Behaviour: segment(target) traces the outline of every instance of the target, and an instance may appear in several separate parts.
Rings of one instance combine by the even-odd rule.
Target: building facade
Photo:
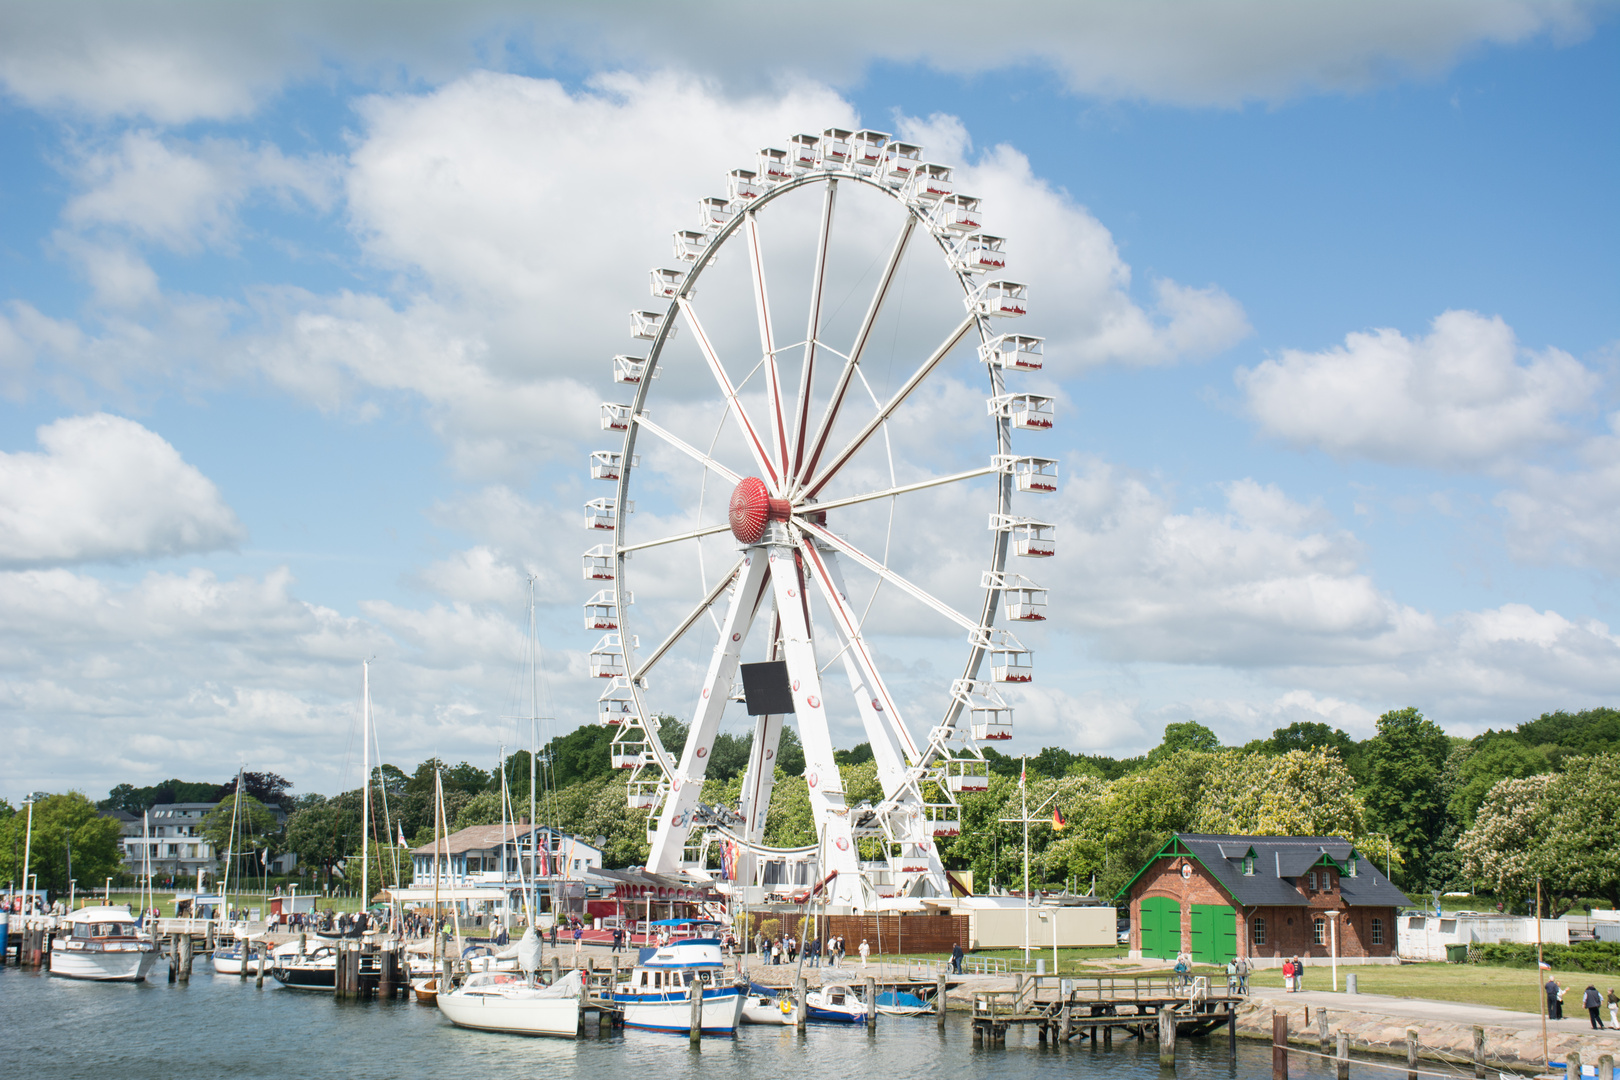
[[[150,852],[150,867],[153,875],[173,878],[177,882],[195,878],[197,872],[218,873],[224,853],[215,852],[202,827],[203,821],[220,803],[172,803],[154,805],[144,818],[120,813],[115,815],[120,822],[124,870],[137,875],[145,873],[148,848]],[[290,852],[271,857],[263,869],[273,876],[290,873],[297,866],[297,857]],[[278,827],[285,824],[286,814],[278,805],[268,808],[276,818]]]
[[[1398,941],[1397,912],[1411,902],[1343,838],[1176,834],[1147,862],[1115,901],[1130,904],[1130,956],[1170,959],[1185,951],[1197,962],[1221,964],[1241,956],[1257,967],[1276,966],[1290,958],[1338,960],[1350,963],[1390,963],[1396,959]]]

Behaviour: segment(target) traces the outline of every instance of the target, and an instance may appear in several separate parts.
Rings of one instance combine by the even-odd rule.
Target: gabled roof
[[[1118,894],[1122,897],[1154,860],[1162,857],[1182,855],[1194,858],[1243,906],[1300,906],[1306,901],[1295,880],[1318,866],[1331,867],[1339,872],[1339,892],[1346,906],[1409,906],[1412,902],[1342,837],[1275,837],[1177,833]],[[1252,854],[1254,861],[1253,874],[1245,874],[1245,859]]]

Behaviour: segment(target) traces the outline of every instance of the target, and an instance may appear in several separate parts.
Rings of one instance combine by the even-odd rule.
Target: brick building
[[[1396,913],[1411,902],[1343,838],[1175,834],[1115,899],[1130,904],[1130,956],[1171,959],[1187,950],[1196,962],[1222,964],[1239,955],[1259,967],[1277,966],[1290,957],[1327,960],[1334,954],[1348,963],[1394,963],[1397,943]]]

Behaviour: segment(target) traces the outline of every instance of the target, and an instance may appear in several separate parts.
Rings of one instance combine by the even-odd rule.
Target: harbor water
[[[881,1017],[875,1035],[853,1025],[810,1025],[802,1035],[789,1027],[745,1027],[737,1038],[709,1038],[695,1051],[684,1037],[632,1030],[574,1041],[501,1035],[453,1028],[434,1007],[410,1002],[334,1002],[330,996],[279,989],[212,974],[201,958],[189,985],[170,985],[160,972],[147,984],[99,984],[75,982],[9,967],[0,971],[0,1035],[10,1074],[38,1080],[100,1076],[129,1080],[163,1080],[328,1077],[358,1080],[420,1076],[526,1080],[575,1075],[609,1080],[836,1080],[840,1078],[1033,1080],[1088,1075],[1118,1080],[1169,1080],[1159,1066],[1156,1043],[1117,1035],[1112,1047],[1042,1047],[1033,1031],[1010,1031],[1005,1046],[974,1046],[966,1013],[952,1013],[943,1032],[931,1018]],[[1224,1032],[1214,1038],[1179,1041],[1176,1080],[1265,1080],[1271,1073],[1270,1045],[1240,1039],[1234,1060]],[[1289,1076],[1306,1080],[1330,1080],[1332,1068],[1294,1054]]]

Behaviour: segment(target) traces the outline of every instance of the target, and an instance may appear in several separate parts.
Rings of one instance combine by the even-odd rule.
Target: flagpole
[[[1541,881],[1538,876],[1536,887],[1536,903],[1535,916],[1537,932],[1537,966],[1538,996],[1541,1000],[1541,1024],[1543,1047],[1543,1060],[1550,1064],[1550,1055],[1548,1047],[1547,1016],[1548,1004],[1546,999],[1545,986],[1541,982],[1541,974],[1543,970],[1543,958],[1541,916],[1542,903],[1541,894]]]
[[[1031,951],[1029,918],[1030,914],[1029,826],[1027,803],[1027,755],[1021,762],[1020,790],[1021,798],[1021,816],[1023,821],[1024,871],[1024,967],[1029,968]]]

